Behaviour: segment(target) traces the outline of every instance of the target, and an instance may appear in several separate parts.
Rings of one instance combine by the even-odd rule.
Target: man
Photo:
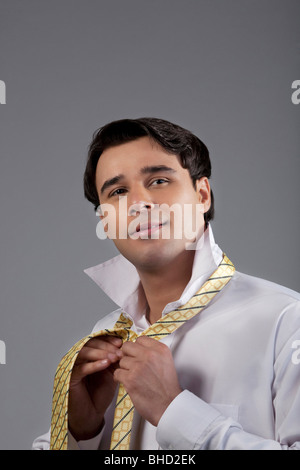
[[[71,376],[68,405],[68,448],[91,449],[109,449],[119,383],[123,385],[135,408],[130,439],[130,449],[300,449],[300,367],[296,350],[300,342],[300,294],[281,286],[235,271],[229,281],[198,314],[158,341],[149,336],[139,336],[134,342],[122,341],[119,337],[102,335],[88,340],[78,354]],[[131,328],[138,336],[170,312],[178,310],[199,294],[199,289],[216,271],[223,259],[223,253],[215,242],[210,224],[214,214],[214,200],[209,181],[211,169],[208,149],[195,135],[173,123],[153,118],[115,121],[101,128],[94,136],[89,152],[84,181],[85,195],[99,211],[106,232],[113,240],[120,253],[118,257],[85,271],[120,307],[97,323],[92,332],[112,330],[122,311],[125,320],[131,320]],[[33,448],[49,449],[49,434],[35,440]],[[187,206],[190,210],[188,218],[176,218],[176,213],[165,209],[177,206],[184,216]],[[198,221],[187,236],[185,228],[191,221]],[[106,217],[110,207],[114,216]]]

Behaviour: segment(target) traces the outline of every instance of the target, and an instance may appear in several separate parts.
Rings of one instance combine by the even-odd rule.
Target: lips
[[[151,237],[155,235],[153,234],[158,234],[158,233],[161,228],[163,224],[161,223],[153,224],[155,223],[149,223],[145,224],[138,224],[133,238],[137,237],[140,238],[153,238]]]
[[[151,231],[151,230],[160,228],[163,224],[161,223],[154,224],[152,223],[149,223],[145,224],[138,224],[137,228],[136,229],[136,233],[141,232],[147,231]]]
[[[165,225],[169,225],[170,221],[169,220],[168,214],[164,214],[161,212],[156,213],[149,213],[141,214],[130,222],[127,228],[127,232],[130,237],[134,239],[141,238],[160,238],[160,232]]]
[[[139,223],[135,226],[131,228],[134,229],[130,232],[129,230],[129,236],[134,239],[141,238],[149,239],[154,238],[159,238],[159,233],[162,228],[162,227],[166,225],[168,221],[146,221],[148,222]]]

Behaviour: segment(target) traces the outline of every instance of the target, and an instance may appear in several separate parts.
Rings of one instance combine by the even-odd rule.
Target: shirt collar
[[[144,312],[147,304],[137,269],[121,254],[105,262],[90,268],[83,270],[113,301],[127,313],[134,317],[138,313]],[[197,242],[191,278],[179,299],[166,305],[163,311],[164,315],[173,309],[185,304],[189,299],[200,287],[221,262],[223,253],[219,247],[215,242],[211,226],[209,224],[203,235]]]

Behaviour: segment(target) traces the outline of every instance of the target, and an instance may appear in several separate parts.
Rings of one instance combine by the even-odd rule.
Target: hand
[[[118,382],[123,383],[125,390],[129,395],[137,411],[142,416],[153,425],[156,426],[165,410],[177,395],[182,391],[180,387],[171,352],[166,345],[146,336],[142,336],[137,339],[135,343],[129,342],[124,343],[122,348],[123,356],[120,360],[119,364],[119,368],[114,371],[114,379]]]
[[[114,370],[119,360],[123,355],[120,349],[123,341],[119,338],[111,336],[95,337],[87,342],[78,355],[72,371],[69,390],[69,404],[68,408],[69,424],[69,430],[76,440],[83,440],[91,438],[97,435],[101,429],[105,412],[112,400],[116,389],[116,384],[113,378]]]

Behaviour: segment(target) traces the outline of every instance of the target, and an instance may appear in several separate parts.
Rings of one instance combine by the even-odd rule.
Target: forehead
[[[114,176],[119,173],[129,174],[132,173],[137,172],[146,165],[166,165],[175,169],[176,170],[183,169],[180,163],[179,157],[173,154],[168,153],[154,141],[147,137],[142,137],[142,138],[106,149],[101,155],[98,162],[96,170],[96,178],[98,181]]]

